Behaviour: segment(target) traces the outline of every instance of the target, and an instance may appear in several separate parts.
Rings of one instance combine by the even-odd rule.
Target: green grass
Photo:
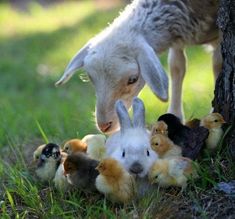
[[[49,141],[60,143],[69,138],[81,137],[89,133],[97,133],[94,121],[95,93],[91,84],[82,82],[77,74],[66,86],[55,88],[54,83],[60,76],[69,60],[86,41],[101,30],[118,15],[118,9],[107,11],[98,11],[90,0],[77,3],[71,2],[44,8],[35,3],[30,4],[27,12],[17,11],[7,4],[0,4],[0,52],[1,56],[0,63],[0,148],[1,152],[0,163],[0,214],[2,218],[71,218],[75,217],[82,218],[117,218],[132,218],[134,214],[142,218],[150,218],[154,215],[160,214],[171,207],[172,197],[166,198],[164,191],[157,191],[152,195],[140,200],[135,206],[131,205],[125,207],[113,205],[98,195],[90,196],[79,192],[67,194],[54,190],[52,186],[43,185],[35,178],[31,164],[32,152],[38,144]],[[210,103],[213,97],[213,81],[210,56],[202,47],[192,47],[187,50],[189,60],[187,73],[184,84],[184,106],[187,118],[193,117],[200,117],[208,113],[211,107]],[[213,159],[203,159],[200,175],[203,180],[192,183],[189,193],[196,197],[194,191],[202,191],[220,181],[233,177],[234,169],[223,169],[220,164],[224,155],[220,155]],[[150,125],[161,114],[166,113],[167,103],[159,102],[146,86],[140,96],[145,102],[147,114],[147,121]],[[166,54],[160,58],[166,69]],[[211,171],[211,164],[215,168]]]

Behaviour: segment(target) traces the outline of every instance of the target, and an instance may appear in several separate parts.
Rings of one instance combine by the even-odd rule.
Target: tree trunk
[[[214,91],[215,96],[212,103],[215,112],[221,113],[229,124],[234,124],[235,118],[235,0],[220,0],[220,6],[219,10],[217,23],[222,32],[223,37],[221,45],[221,49],[222,53],[223,61],[222,71],[219,76],[216,82],[215,93]],[[228,136],[227,141],[231,153],[234,159],[235,157],[235,129],[233,128]]]

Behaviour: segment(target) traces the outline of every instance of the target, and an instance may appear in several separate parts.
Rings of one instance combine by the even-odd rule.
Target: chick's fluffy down
[[[157,161],[155,163],[152,167],[149,173],[149,178],[152,183],[158,183],[161,187],[178,186],[184,188],[187,186],[187,182],[188,178],[190,175],[195,176],[195,172],[193,171],[192,162],[190,159],[181,157],[182,158],[166,159],[160,159]]]
[[[56,188],[59,190],[66,191],[71,188],[71,185],[69,184],[67,179],[64,174],[64,161],[67,157],[67,155],[66,154],[62,152],[62,157],[61,162],[56,172],[55,176],[53,180]]]
[[[97,190],[104,194],[109,199],[114,202],[117,202],[126,203],[132,200],[136,193],[136,187],[134,178],[115,160],[111,158],[107,158],[100,162],[100,163],[97,168],[100,173],[96,179],[96,186]]]
[[[91,135],[87,135],[81,140],[87,144],[87,153],[90,158],[97,160],[99,160],[99,161],[105,157],[106,151],[105,143],[106,141],[106,137],[104,135],[98,134],[93,135],[89,134]]]

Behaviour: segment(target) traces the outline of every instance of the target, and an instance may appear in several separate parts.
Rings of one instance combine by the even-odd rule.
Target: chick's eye
[[[157,146],[160,144],[156,143],[154,144]]]
[[[123,151],[122,156],[124,159],[125,155],[125,151]]]
[[[215,121],[214,119],[214,122],[218,122],[217,118]]]
[[[147,156],[150,156],[150,153],[148,149],[147,152]]]
[[[136,83],[138,80],[138,76],[134,75],[136,76],[131,76],[129,77],[127,85],[130,85]]]

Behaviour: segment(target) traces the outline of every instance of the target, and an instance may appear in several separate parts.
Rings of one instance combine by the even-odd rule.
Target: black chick
[[[164,121],[168,126],[168,137],[176,144],[182,147],[182,155],[189,158],[194,160],[194,159],[198,158],[199,155],[204,145],[205,141],[207,138],[209,133],[207,129],[203,127],[200,127],[190,128],[182,124],[179,118],[172,114],[168,113],[163,115],[158,118],[158,121]]]
[[[95,183],[96,178],[99,174],[99,171],[95,168],[99,165],[99,161],[89,158],[86,154],[79,152],[69,155],[68,155],[68,156],[64,162],[64,173],[69,183],[83,190],[90,191],[94,191],[96,190]]]
[[[61,158],[60,148],[57,144],[51,143],[47,143],[43,148],[40,157],[39,156],[36,172],[37,176],[43,181],[46,181],[51,180],[54,178],[56,171],[60,164]]]

